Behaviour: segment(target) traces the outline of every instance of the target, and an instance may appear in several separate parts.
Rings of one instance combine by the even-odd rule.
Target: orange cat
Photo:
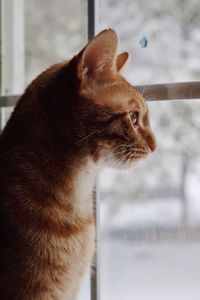
[[[69,61],[51,67],[36,78],[29,86],[19,101],[6,127],[0,137],[0,300],[75,300],[81,279],[86,269],[89,265],[94,251],[94,223],[92,199],[92,193],[96,177],[101,167],[107,165],[122,167],[131,166],[135,161],[145,157],[151,152],[155,150],[156,144],[150,125],[147,106],[143,98],[119,73],[128,57],[126,52],[116,57],[117,39],[116,32],[110,29],[101,32],[76,56]]]

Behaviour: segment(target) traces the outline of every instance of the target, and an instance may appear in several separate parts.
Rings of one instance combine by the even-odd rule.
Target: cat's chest
[[[76,290],[76,286],[86,269],[89,265],[91,261],[94,250],[95,240],[95,234],[94,223],[90,223],[84,227],[82,231],[69,237],[57,238],[50,237],[48,243],[47,242],[44,249],[44,253],[43,262],[48,258],[49,264],[43,272],[42,278],[46,278],[47,274],[51,274],[51,277],[48,283],[54,286],[55,295],[59,295],[59,299],[71,300],[74,290]]]
[[[72,197],[74,202],[74,206],[78,213],[83,217],[92,214],[93,205],[92,200],[92,196],[95,183],[96,176],[98,171],[96,167],[90,162],[88,162],[87,166],[83,168],[80,168],[73,180],[73,192]]]

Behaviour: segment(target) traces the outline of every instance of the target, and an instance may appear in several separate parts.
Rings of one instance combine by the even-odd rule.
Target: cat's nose
[[[157,146],[157,144],[156,139],[153,133],[151,131],[151,134],[150,132],[146,138],[148,145],[152,153],[153,152],[156,150]]]
[[[144,135],[146,142],[149,147],[149,149],[152,151],[150,152],[154,152],[155,151],[157,146],[156,139],[152,131],[150,130],[149,130],[145,132]]]
[[[157,144],[155,136],[150,128],[147,130],[142,131],[142,134],[146,143],[151,151],[152,152],[154,152],[156,150],[157,146]]]

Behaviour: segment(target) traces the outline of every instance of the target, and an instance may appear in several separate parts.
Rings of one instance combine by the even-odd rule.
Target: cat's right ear
[[[117,71],[116,66],[116,53],[118,42],[117,34],[113,29],[107,29],[109,30],[104,30],[94,37],[78,55],[78,78],[83,82],[89,78],[100,80],[107,80],[113,73]]]

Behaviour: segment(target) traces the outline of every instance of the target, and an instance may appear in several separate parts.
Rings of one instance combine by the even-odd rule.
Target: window
[[[77,1],[69,0],[68,1],[62,0],[57,1],[51,0],[46,1],[32,0],[24,0],[25,18],[25,64],[26,84],[30,82],[34,77],[46,68],[55,63],[71,57],[83,47],[87,41],[87,1],[75,0]]]
[[[152,126],[159,142],[157,152],[131,170],[125,172],[107,169],[100,175],[100,236],[101,298],[105,300],[113,298],[117,300],[126,299],[153,300],[157,299],[170,300],[183,300],[198,299],[200,291],[199,285],[200,269],[199,257],[200,237],[200,221],[199,176],[200,172],[198,142],[200,135],[199,122],[200,104],[199,100],[148,102],[151,113]],[[200,81],[198,46],[200,42],[199,19],[200,11],[197,1],[185,1],[171,0],[166,2],[157,0],[149,2],[141,0],[132,1],[126,0],[122,1],[100,0],[100,28],[109,27],[116,28],[120,37],[122,50],[130,51],[131,58],[126,72],[126,76],[132,84],[149,84],[140,90],[148,100],[179,99],[200,97],[199,93],[195,95],[194,86],[199,86]],[[143,35],[149,40],[147,48],[141,48],[140,40]],[[197,81],[185,83],[183,81]]]

